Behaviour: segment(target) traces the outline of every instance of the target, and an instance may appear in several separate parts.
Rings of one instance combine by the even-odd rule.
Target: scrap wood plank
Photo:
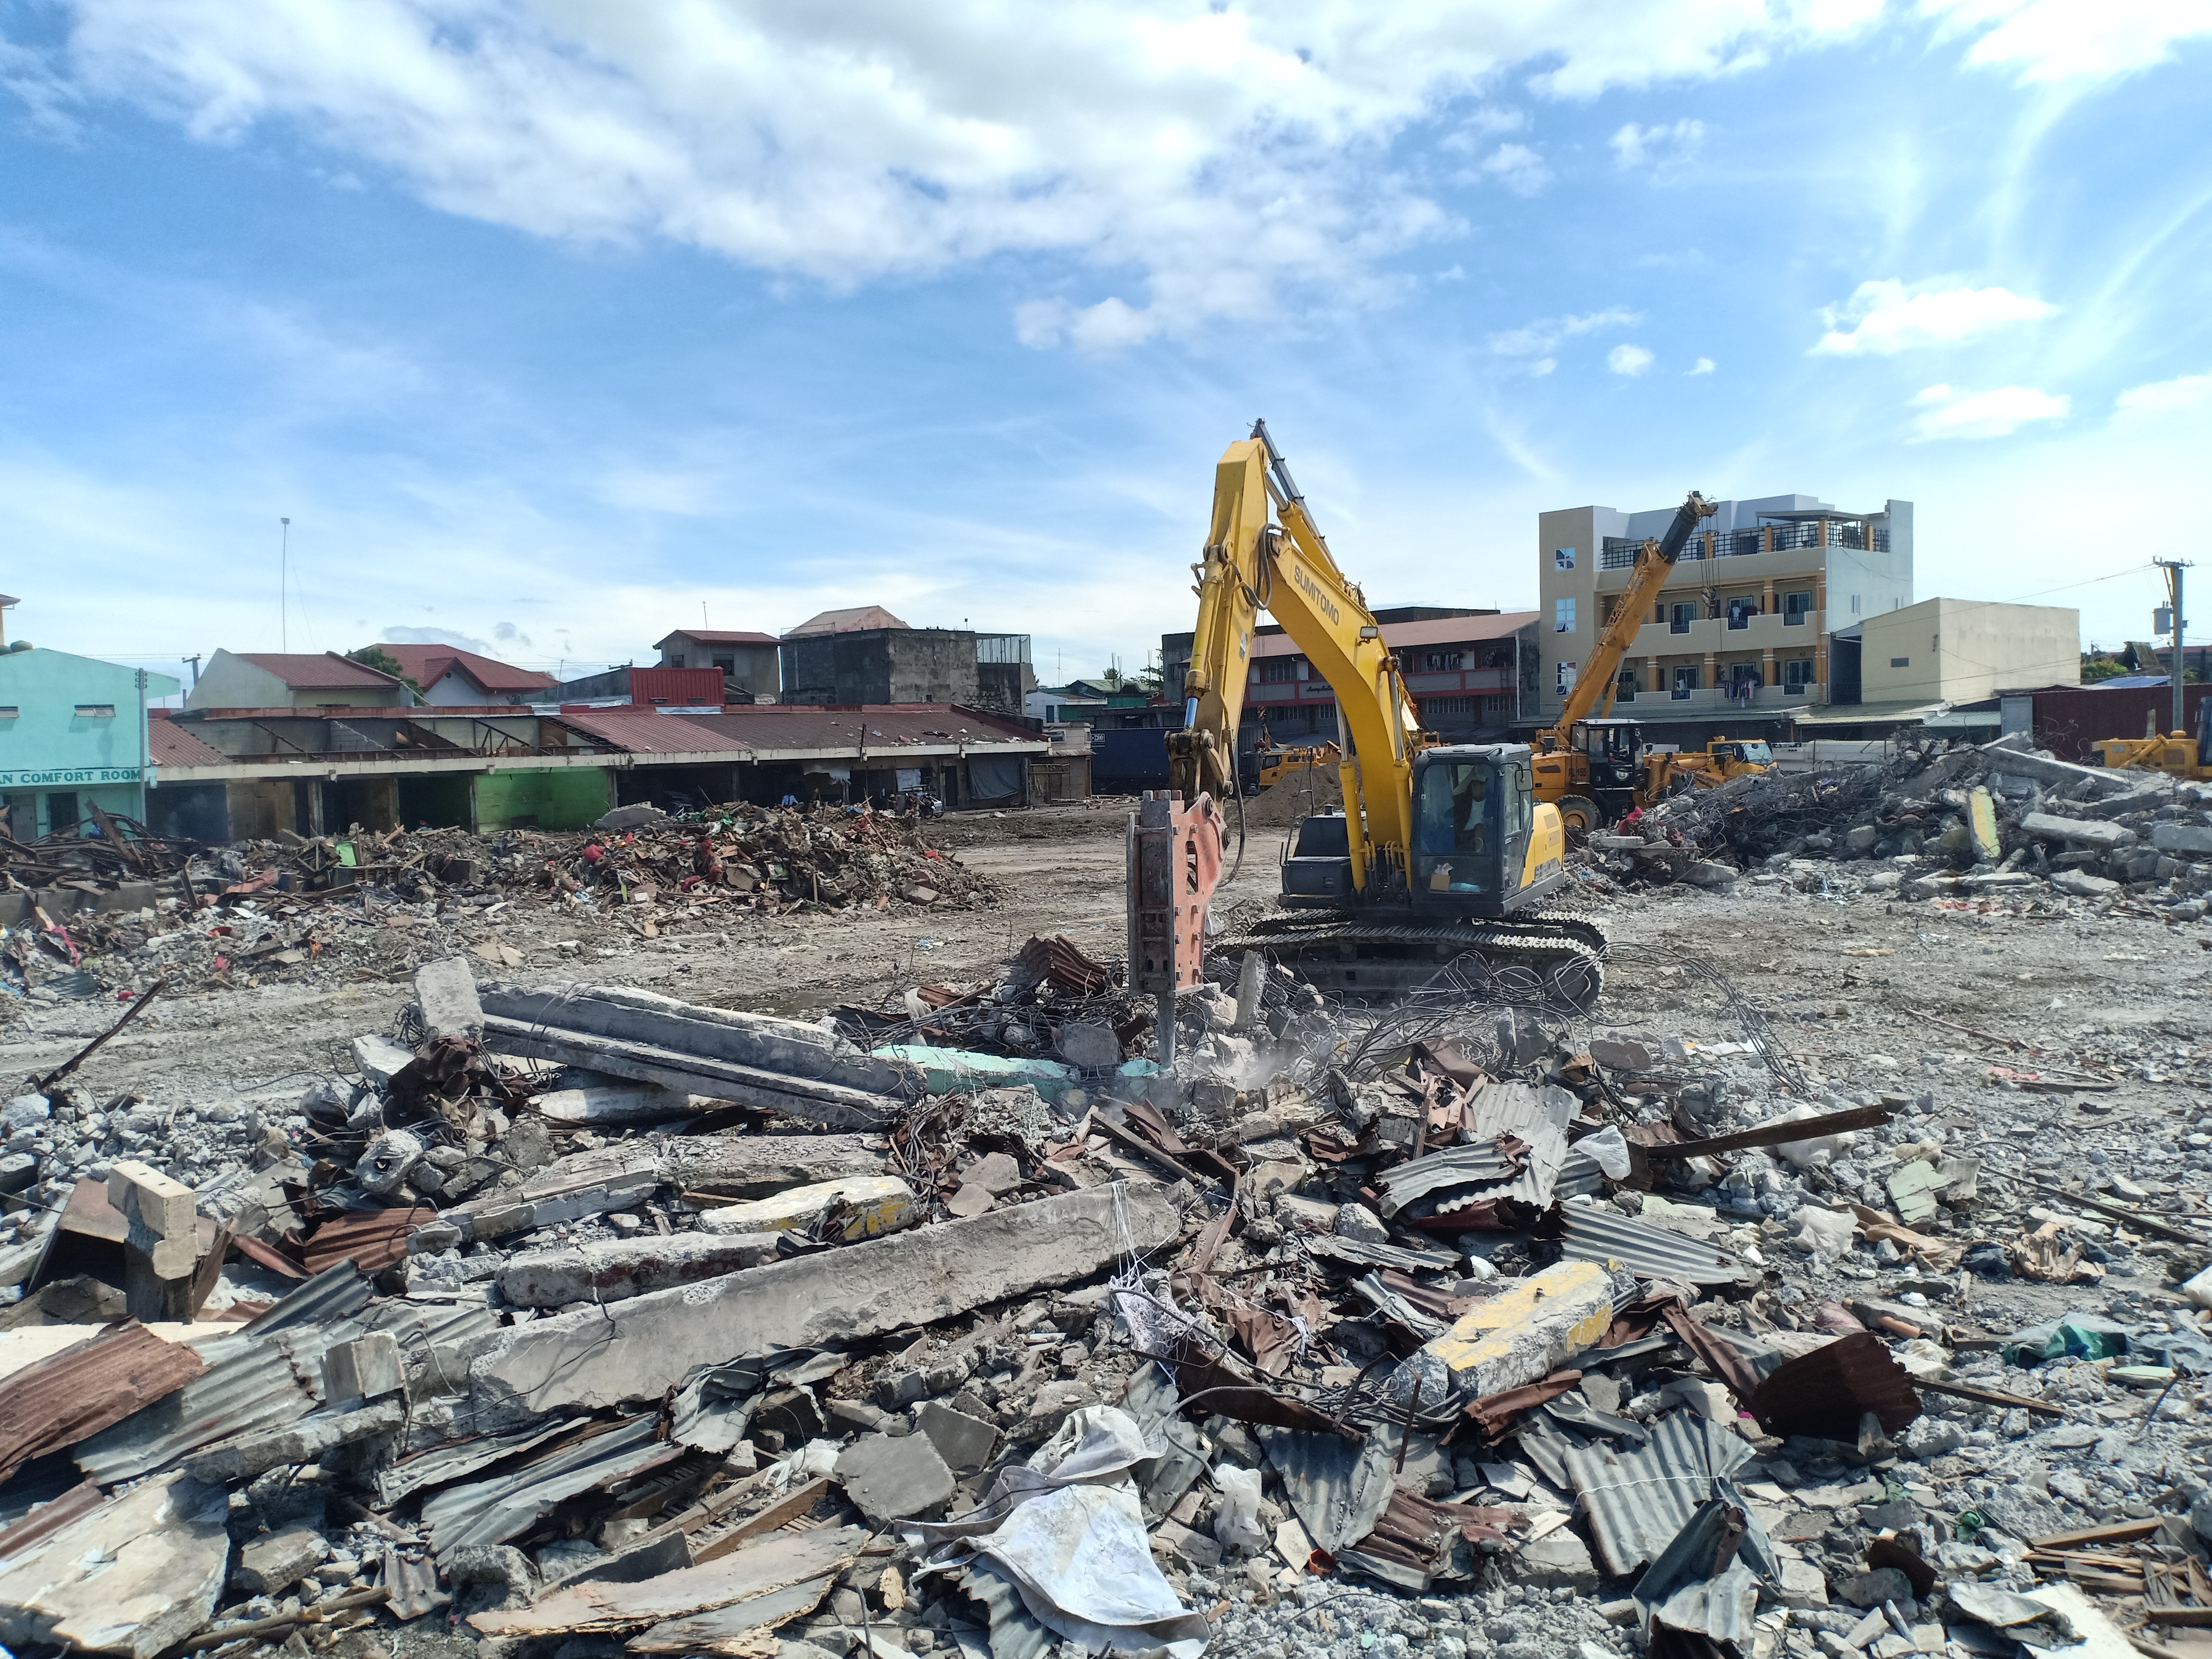
[[[2035,1414],[2063,1419],[2066,1414],[2063,1408],[2042,1401],[2000,1390],[1960,1383],[1938,1382],[1916,1378],[1913,1386],[1923,1392],[1930,1392],[2003,1407],[2022,1409]]]
[[[2042,1535],[2027,1540],[2032,1549],[2060,1551],[2078,1544],[2124,1541],[2148,1536],[2159,1530],[2164,1517],[2154,1516],[2145,1519],[2125,1521],[2080,1530]]]
[[[814,1508],[825,1497],[835,1482],[829,1477],[817,1477],[697,1548],[694,1554],[695,1565],[712,1561],[731,1553],[757,1536],[780,1529]]]

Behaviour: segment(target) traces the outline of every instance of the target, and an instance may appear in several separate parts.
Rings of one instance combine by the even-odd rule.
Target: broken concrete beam
[[[252,1478],[276,1468],[313,1462],[329,1450],[402,1428],[405,1420],[405,1401],[391,1398],[350,1412],[311,1414],[284,1428],[242,1435],[191,1455],[185,1461],[185,1472],[196,1479],[225,1485]]]
[[[552,1122],[575,1127],[651,1123],[696,1115],[708,1108],[709,1102],[687,1092],[650,1085],[628,1087],[586,1087],[556,1090],[536,1097],[532,1103],[536,1111]]]
[[[742,1274],[538,1320],[502,1331],[471,1364],[471,1389],[482,1422],[526,1420],[552,1410],[591,1410],[623,1401],[659,1398],[697,1366],[779,1349],[845,1346],[899,1328],[927,1325],[990,1303],[1086,1278],[1115,1261],[1123,1251],[1157,1249],[1178,1235],[1180,1218],[1164,1188],[1149,1184],[1105,1185],[757,1267]]]
[[[433,1041],[447,1036],[475,1038],[483,1036],[484,1015],[472,971],[465,959],[456,955],[424,963],[415,972],[414,983],[426,1039]]]
[[[950,1501],[957,1486],[953,1474],[926,1434],[915,1433],[896,1437],[879,1433],[861,1437],[843,1450],[836,1461],[835,1474],[848,1495],[871,1522],[879,1527],[893,1520],[931,1516]]]
[[[2120,890],[2123,884],[2118,881],[2089,874],[2075,869],[2055,872],[2049,879],[2053,890],[2075,896],[2091,897],[2106,896]]]
[[[605,1242],[519,1254],[508,1259],[496,1279],[506,1301],[524,1307],[558,1307],[578,1302],[609,1303],[738,1272],[775,1258],[780,1237],[774,1232],[732,1234],[697,1233]]]
[[[230,1585],[244,1595],[282,1596],[328,1557],[328,1547],[320,1533],[303,1526],[253,1540],[240,1547],[239,1563],[230,1574]]]
[[[2071,844],[2107,850],[2130,846],[2138,839],[2134,830],[2116,823],[2033,811],[2023,816],[2020,827],[2023,834],[2045,841],[2063,841]]]
[[[1602,1338],[1613,1318],[1613,1285],[1607,1269],[1595,1263],[1567,1261],[1534,1274],[1462,1316],[1447,1332],[1426,1343],[1421,1352],[1442,1361],[1465,1391],[1475,1395],[1491,1395],[1542,1378]]]
[[[657,994],[618,987],[580,986],[545,992],[493,984],[482,992],[487,1015],[750,1067],[787,1078],[818,1080],[866,1092],[900,1094],[909,1079],[896,1063],[871,1055],[848,1040],[818,1025],[783,1018],[687,1003]]]
[[[109,1205],[129,1226],[125,1243],[126,1304],[131,1316],[147,1323],[188,1321],[191,1316],[191,1287],[198,1253],[193,1189],[138,1161],[125,1161],[114,1165],[106,1182]]]
[[[2067,763],[2045,755],[2029,752],[2021,744],[2001,738],[1980,750],[1991,766],[2008,775],[2030,776],[2044,782],[2090,789],[2103,796],[2130,793],[2137,787],[2136,775]]]
[[[636,1207],[661,1184],[659,1158],[647,1145],[625,1143],[616,1146],[562,1157],[529,1179],[516,1191],[479,1198],[440,1213],[439,1222],[459,1229],[458,1243],[489,1239]],[[413,1249],[447,1248],[441,1231],[425,1238],[426,1228],[410,1241]]]
[[[379,1035],[362,1035],[352,1039],[351,1049],[356,1066],[362,1075],[381,1089],[388,1085],[392,1077],[415,1060],[413,1052],[401,1044]]]
[[[636,1042],[494,1015],[488,1018],[483,1043],[492,1052],[586,1067],[687,1094],[698,1094],[817,1121],[834,1128],[874,1128],[894,1115],[900,1103],[893,1097],[807,1076],[784,1073],[676,1048]]]
[[[224,1491],[174,1474],[143,1483],[0,1561],[0,1640],[17,1650],[69,1647],[139,1659],[154,1659],[201,1630],[211,1615],[225,1583],[231,1547],[227,1527],[228,1496]]]
[[[705,1212],[699,1222],[702,1231],[711,1235],[773,1232],[823,1233],[846,1242],[890,1232],[916,1224],[921,1218],[913,1190],[896,1176],[877,1175],[824,1182],[793,1188],[768,1198],[741,1202]]]
[[[389,1331],[374,1331],[356,1339],[334,1345],[325,1352],[323,1368],[325,1400],[334,1402],[372,1399],[398,1392],[404,1387],[405,1373],[397,1338]]]
[[[2177,822],[2155,823],[2151,830],[2151,843],[2157,850],[2171,854],[2191,856],[2212,855],[2212,825]]]
[[[680,1191],[741,1199],[765,1198],[794,1187],[884,1173],[885,1161],[879,1138],[854,1134],[750,1134],[667,1138],[660,1143],[664,1179]]]

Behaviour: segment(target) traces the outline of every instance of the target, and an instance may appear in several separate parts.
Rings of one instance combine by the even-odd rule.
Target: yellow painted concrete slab
[[[1457,1379],[1482,1395],[1538,1380],[1601,1339],[1613,1318],[1612,1287],[1607,1270],[1597,1263],[1567,1261],[1541,1271],[1464,1314],[1447,1332],[1426,1344],[1425,1351],[1441,1358]]]
[[[701,1216],[701,1230],[716,1233],[808,1231],[835,1206],[843,1206],[844,1220],[837,1236],[847,1241],[879,1235],[914,1224],[921,1218],[915,1194],[903,1181],[895,1176],[879,1176],[846,1178],[792,1188],[769,1198],[714,1208]]]
[[[1978,860],[1995,863],[2002,856],[1993,801],[1990,792],[1985,787],[1976,787],[1969,796],[1970,825]]]

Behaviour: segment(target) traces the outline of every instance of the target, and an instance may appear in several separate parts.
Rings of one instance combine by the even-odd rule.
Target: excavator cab
[[[1644,781],[1644,737],[1642,722],[1627,719],[1587,719],[1576,722],[1570,733],[1570,747],[1583,757],[1587,770],[1587,795],[1599,811],[1596,818],[1583,826],[1592,830],[1625,817],[1637,805],[1636,792]]]
[[[1516,910],[1564,884],[1564,837],[1557,809],[1535,799],[1531,750],[1526,744],[1432,746],[1413,757],[1413,839],[1403,886],[1394,867],[1370,871],[1364,892],[1353,886],[1346,818],[1340,811],[1309,817],[1301,825],[1295,851],[1283,866],[1283,905],[1291,908],[1343,908],[1362,902],[1405,906],[1416,914],[1496,917]]]

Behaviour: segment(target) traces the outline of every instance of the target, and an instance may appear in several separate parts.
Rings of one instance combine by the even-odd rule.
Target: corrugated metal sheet
[[[167,1342],[130,1319],[10,1375],[0,1394],[0,1482],[3,1482],[27,1462],[88,1438],[185,1386],[209,1369],[200,1354],[189,1344]]]
[[[1560,1243],[1568,1259],[1598,1263],[1616,1260],[1640,1277],[1701,1285],[1735,1282],[1747,1271],[1740,1259],[1715,1245],[1623,1214],[1606,1205],[1563,1205],[1556,1213],[1564,1233]]]
[[[1376,1245],[1327,1234],[1297,1234],[1297,1241],[1310,1251],[1362,1267],[1390,1267],[1409,1271],[1441,1271],[1456,1267],[1461,1258],[1455,1253],[1440,1251],[1419,1251],[1393,1245]]]
[[[683,1449],[658,1440],[658,1417],[648,1413],[561,1449],[520,1469],[436,1493],[423,1503],[422,1514],[440,1563],[448,1560],[454,1550],[469,1545],[501,1543],[521,1534],[565,1498],[599,1485],[640,1472],[655,1461],[684,1455]]]
[[[483,1436],[452,1444],[435,1447],[378,1470],[374,1477],[380,1502],[389,1508],[416,1492],[448,1486],[576,1427],[573,1420],[556,1419],[543,1425],[504,1435]]]
[[[382,1582],[390,1595],[386,1605],[395,1617],[403,1622],[411,1620],[449,1602],[449,1595],[437,1587],[436,1568],[432,1561],[403,1555],[389,1542],[384,1550]]]
[[[2148,720],[2154,720],[2160,732],[2169,731],[2172,717],[2171,687],[2115,689],[2108,684],[2091,687],[2045,689],[2033,692],[2033,740],[2063,759],[2081,764],[2098,763],[2102,758],[2093,744],[2105,738],[2143,737]],[[2192,735],[2198,728],[2199,702],[2212,691],[2212,684],[2185,685],[2186,728]],[[2000,756],[1994,769],[2003,771]]]
[[[1255,1430],[1270,1462],[1282,1480],[1293,1510],[1316,1547],[1334,1557],[1370,1533],[1389,1503],[1394,1486],[1394,1455],[1379,1434],[1356,1444],[1336,1435],[1263,1425]]]
[[[374,1291],[368,1279],[348,1264],[340,1262],[325,1270],[285,1296],[241,1329],[241,1335],[259,1336],[296,1327],[314,1325],[352,1316],[368,1304]]]
[[[1740,1644],[1748,1651],[1753,1632],[1752,1622],[1760,1581],[1778,1589],[1780,1571],[1771,1544],[1726,1481],[1716,1480],[1717,1498],[1701,1505],[1635,1586],[1632,1596],[1649,1620],[1671,1630],[1703,1633],[1719,1642]]]
[[[24,1553],[37,1543],[99,1508],[106,1499],[96,1484],[88,1481],[71,1488],[0,1530],[0,1565]]]
[[[308,1330],[285,1330],[261,1338],[246,1333],[200,1345],[208,1370],[166,1399],[137,1412],[78,1446],[73,1459],[88,1476],[104,1486],[152,1473],[204,1446],[248,1431],[278,1427],[297,1420],[322,1401],[321,1360],[329,1346],[364,1334],[364,1328],[349,1320]]]
[[[319,1274],[349,1261],[361,1273],[371,1273],[404,1260],[408,1254],[408,1237],[415,1229],[436,1218],[437,1212],[433,1206],[348,1211],[319,1224],[301,1249],[301,1263],[311,1274]]]
[[[1715,1479],[1730,1474],[1753,1455],[1751,1446],[1731,1430],[1687,1410],[1679,1410],[1651,1424],[1648,1441],[1640,1448],[1625,1450],[1603,1443],[1566,1449],[1562,1455],[1566,1472],[1589,1518],[1594,1541],[1608,1572],[1625,1575],[1658,1558],[1675,1539],[1699,1504],[1714,1495]]]
[[[942,704],[849,708],[779,705],[737,706],[715,715],[667,714],[629,707],[562,714],[561,722],[634,753],[744,753],[760,750],[845,753],[865,746],[870,759],[893,767],[900,752],[919,746],[945,748],[963,744],[969,754],[1008,744],[1042,753],[1048,745],[1042,736],[974,711]]]

